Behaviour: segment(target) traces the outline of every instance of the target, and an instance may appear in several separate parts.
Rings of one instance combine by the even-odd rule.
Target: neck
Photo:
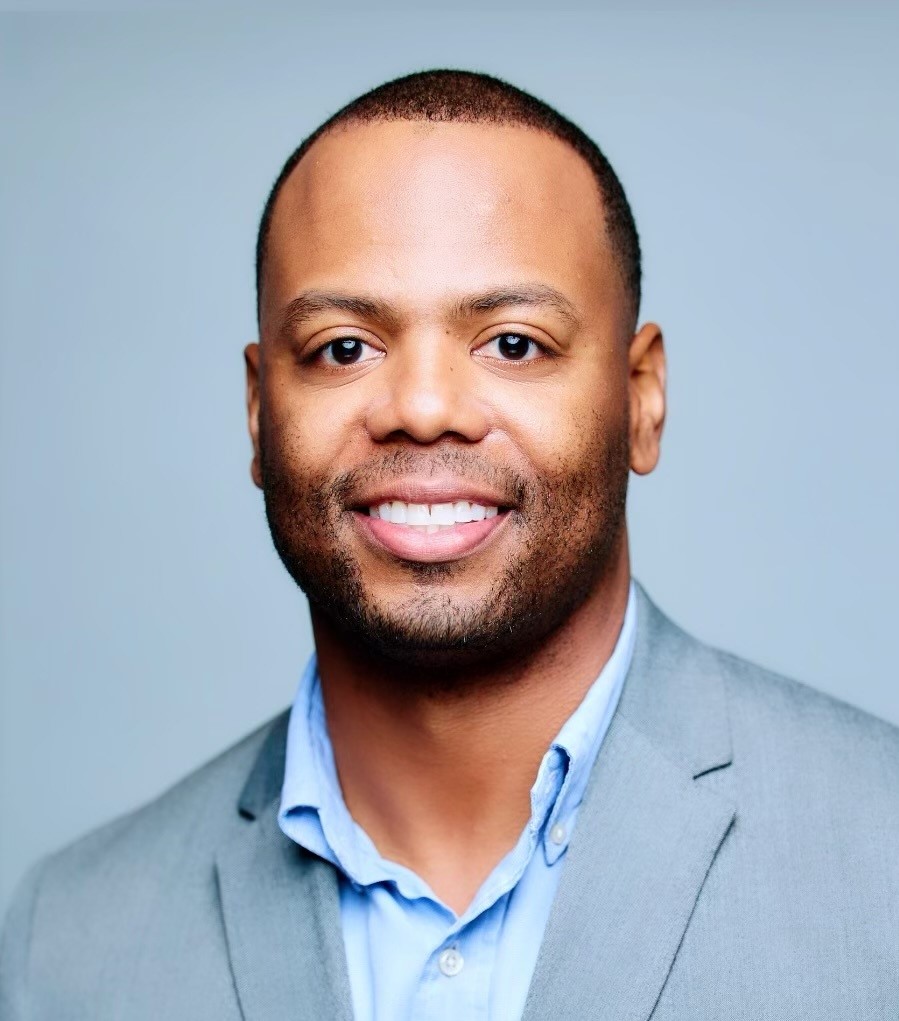
[[[515,844],[530,815],[530,793],[543,755],[567,718],[574,712],[614,649],[625,615],[630,575],[626,538],[619,562],[573,614],[526,660],[465,670],[465,683],[455,692],[441,695],[396,684],[387,667],[347,643],[314,610],[312,618],[328,728],[344,799],[353,818],[370,837],[382,856],[411,868],[452,908],[461,913],[497,862]]]

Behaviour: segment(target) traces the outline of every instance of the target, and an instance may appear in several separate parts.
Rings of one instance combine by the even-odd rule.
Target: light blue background
[[[310,643],[305,606],[271,549],[259,494],[249,483],[241,347],[254,336],[253,247],[260,205],[281,162],[300,139],[346,100],[389,77],[427,66],[460,66],[497,73],[549,100],[590,132],[613,159],[633,202],[645,249],[645,314],[665,327],[670,361],[670,413],[660,470],[632,485],[630,511],[635,572],[669,614],[699,635],[899,722],[896,664],[899,377],[896,307],[899,224],[899,78],[895,50],[899,18],[884,7],[753,12],[749,4],[727,14],[708,4],[663,14],[637,9],[541,14],[518,10],[335,12],[3,19],[0,82],[2,117],[0,272],[2,483],[2,683],[0,711],[0,906],[30,860],[154,794],[289,702]]]

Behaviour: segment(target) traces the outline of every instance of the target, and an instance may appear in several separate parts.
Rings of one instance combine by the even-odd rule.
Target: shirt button
[[[460,973],[464,965],[464,960],[459,951],[454,948],[450,948],[443,951],[438,958],[438,966],[443,975],[447,977],[452,977]]]
[[[551,828],[549,836],[552,842],[557,845],[561,845],[564,843],[566,836],[566,828],[560,824],[556,824]]]

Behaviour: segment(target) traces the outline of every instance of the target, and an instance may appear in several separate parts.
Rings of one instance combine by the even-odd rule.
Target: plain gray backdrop
[[[885,7],[757,9],[748,4],[729,9],[689,4],[664,14],[634,5],[552,13],[471,4],[437,13],[401,9],[138,15],[3,16],[0,85],[2,112],[0,275],[2,482],[2,681],[0,715],[0,909],[29,861],[158,792],[290,702],[310,644],[306,607],[272,551],[259,494],[249,481],[241,351],[254,336],[253,251],[258,215],[279,165],[298,141],[348,99],[392,76],[437,65],[497,73],[556,105],[597,139],[621,175],[634,207],[645,251],[645,314],[665,329],[670,367],[670,408],[661,466],[649,479],[632,479],[629,508],[635,573],[662,607],[695,634],[899,722],[896,662],[899,370],[895,299],[899,252],[899,15]]]

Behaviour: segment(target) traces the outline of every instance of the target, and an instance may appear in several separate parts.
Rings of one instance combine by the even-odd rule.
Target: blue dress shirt
[[[531,791],[531,816],[517,843],[493,869],[463,915],[457,917],[412,870],[383,858],[365,832],[354,822],[343,801],[328,734],[315,655],[305,670],[290,715],[279,823],[286,836],[337,867],[341,916],[355,1021],[519,1021],[587,779],[616,707],[633,652],[636,624],[636,598],[632,582],[623,626],[610,659],[546,752]]]

